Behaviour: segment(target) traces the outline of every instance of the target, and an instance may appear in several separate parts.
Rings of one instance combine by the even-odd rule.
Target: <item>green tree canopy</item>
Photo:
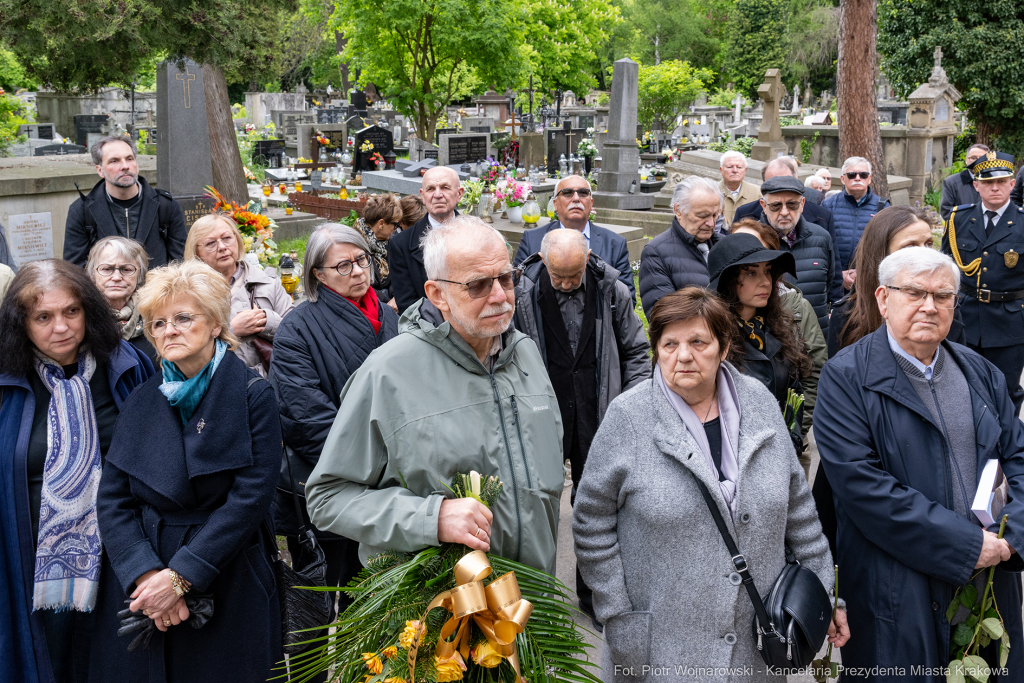
[[[766,70],[770,68],[784,68],[786,63],[789,14],[789,0],[737,0],[729,19],[729,37],[723,66],[736,88],[750,98],[756,98],[757,87],[762,83]]]
[[[673,122],[678,114],[687,109],[705,87],[715,76],[709,69],[695,69],[687,63],[676,60],[669,60],[653,66],[640,65],[638,84],[638,122],[649,130],[655,121],[674,127]]]
[[[977,124],[978,141],[996,145],[1019,155],[1024,152],[1024,84],[1020,66],[1024,61],[1024,5],[1017,0],[988,0],[981,2],[966,0],[878,0],[879,34],[878,47],[882,57],[882,68],[901,97],[905,97],[929,77],[933,64],[933,50],[940,45],[943,53],[942,64],[951,82],[963,96],[959,104]]]

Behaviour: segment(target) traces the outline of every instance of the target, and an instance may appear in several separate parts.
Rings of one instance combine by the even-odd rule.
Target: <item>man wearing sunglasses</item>
[[[963,274],[960,290],[964,297],[961,307],[967,344],[999,368],[1005,377],[1010,396],[1018,413],[1024,400],[1020,381],[1024,365],[1024,265],[1020,256],[1024,249],[1024,211],[1009,199],[1015,184],[1013,170],[1014,156],[989,150],[969,167],[974,175],[974,185],[980,197],[980,203],[957,206],[951,210],[942,242],[942,251],[952,255]]]
[[[592,190],[588,181],[579,176],[574,175],[561,179],[556,185],[554,201],[557,219],[547,225],[524,231],[512,265],[519,266],[530,256],[539,252],[541,243],[545,235],[553,229],[568,228],[582,232],[592,252],[617,271],[617,276],[627,287],[631,295],[635,297],[632,272],[625,238],[609,229],[598,226],[590,221],[590,215],[593,204]]]
[[[823,206],[831,211],[835,220],[836,248],[843,276],[843,286],[847,291],[851,288],[856,274],[851,268],[852,257],[866,225],[879,211],[891,205],[890,201],[875,194],[869,186],[872,170],[870,162],[862,157],[850,157],[843,163],[840,179],[845,191],[828,197],[823,202]]]
[[[361,560],[386,548],[411,553],[443,542],[456,543],[518,561],[550,573],[554,573],[560,496],[563,489],[562,425],[556,397],[536,344],[511,325],[519,270],[512,270],[505,241],[497,230],[473,216],[459,216],[427,233],[422,250],[427,273],[426,296],[405,313],[403,333],[379,348],[354,372],[342,393],[339,412],[306,487],[307,507],[315,527],[359,541]],[[471,498],[447,499],[444,493],[454,472],[499,477],[505,490],[491,509]]]

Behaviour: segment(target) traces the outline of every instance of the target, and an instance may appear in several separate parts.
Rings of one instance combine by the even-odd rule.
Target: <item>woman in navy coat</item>
[[[99,453],[93,467],[96,471],[109,447],[115,421],[130,393],[153,374],[152,362],[121,338],[107,302],[82,269],[60,260],[45,260],[29,263],[19,271],[0,307],[0,528],[0,683],[45,683],[81,680],[87,661],[93,621],[90,604],[63,604],[54,609],[33,609],[40,584],[35,575],[40,519],[49,458],[48,427],[53,392],[35,368],[44,356],[53,368],[61,365],[68,385],[89,375],[90,358],[95,361],[86,385],[94,422],[72,426],[67,415],[55,416],[54,425],[67,425],[54,434],[95,426]],[[95,581],[93,576],[68,576],[68,580]],[[95,488],[87,507],[95,508]],[[96,555],[102,551],[96,541]]]
[[[98,499],[100,529],[112,571],[104,571],[89,678],[109,682],[253,682],[266,680],[282,657],[280,609],[271,559],[274,549],[269,513],[279,463],[281,438],[276,400],[271,386],[229,351],[238,342],[230,332],[229,288],[225,280],[201,261],[192,260],[152,271],[139,297],[139,308],[146,321],[146,333],[161,356],[161,372],[141,387],[124,406],[104,468]],[[118,613],[126,604],[151,619],[157,631],[146,647],[127,651],[133,636],[117,638]],[[194,627],[186,598],[212,594],[213,614],[199,629]]]

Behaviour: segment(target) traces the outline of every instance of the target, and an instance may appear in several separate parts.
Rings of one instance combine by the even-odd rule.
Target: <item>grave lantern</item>
[[[397,157],[393,151],[389,151],[388,153],[384,155],[385,163],[385,170],[393,170],[395,166],[395,162]]]
[[[460,168],[460,172],[465,174],[470,175],[472,170],[470,165],[467,160],[461,164]]]

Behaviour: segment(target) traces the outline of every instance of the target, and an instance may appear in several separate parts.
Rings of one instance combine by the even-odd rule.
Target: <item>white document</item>
[[[987,527],[995,523],[1000,519],[1003,508],[1008,500],[1008,483],[1004,477],[998,459],[990,459],[985,466],[979,478],[979,483],[975,498],[972,506],[972,510],[983,526]]]

